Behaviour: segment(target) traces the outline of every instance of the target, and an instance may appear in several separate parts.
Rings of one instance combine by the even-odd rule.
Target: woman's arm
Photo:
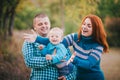
[[[73,33],[71,34],[70,34],[64,37],[62,42],[67,49],[68,47],[73,45],[73,41],[76,39],[77,35],[78,34]]]
[[[73,63],[75,63],[76,66],[81,67],[87,69],[91,69],[95,64],[96,66],[96,63],[100,61],[102,52],[103,52],[103,47],[97,47],[93,49],[88,58],[89,59],[82,59],[77,56],[75,57]]]

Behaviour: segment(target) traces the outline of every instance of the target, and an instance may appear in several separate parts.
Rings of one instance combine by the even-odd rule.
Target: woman
[[[98,16],[94,15],[87,15],[82,21],[82,25],[81,25],[79,30],[78,33],[71,34],[65,37],[65,40],[64,38],[63,42],[65,45],[67,47],[72,45],[74,49],[74,50],[76,53],[76,57],[75,57],[73,62],[77,67],[77,77],[76,75],[77,79],[75,80],[104,80],[104,76],[102,71],[100,67],[101,55],[103,52],[107,53],[108,51],[108,44],[106,38],[106,34],[101,20]]]
[[[83,18],[81,25],[79,29],[78,33],[74,33],[66,36],[63,40],[63,45],[64,43],[65,47],[73,46],[73,48],[76,53],[76,55],[73,61],[74,65],[75,64],[77,68],[77,76],[76,80],[104,80],[104,76],[100,66],[101,57],[102,53],[107,53],[109,48],[106,38],[106,33],[104,29],[103,24],[101,20],[98,16],[94,15],[92,15],[90,14]],[[44,44],[48,44],[49,42],[49,40],[44,38],[44,39],[41,37],[37,37],[37,40],[36,37],[35,32],[32,37],[30,36],[24,37],[30,40],[32,42],[36,41],[37,42]]]

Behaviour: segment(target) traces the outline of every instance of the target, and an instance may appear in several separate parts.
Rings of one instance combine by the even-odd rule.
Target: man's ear
[[[36,28],[33,29],[36,31]]]

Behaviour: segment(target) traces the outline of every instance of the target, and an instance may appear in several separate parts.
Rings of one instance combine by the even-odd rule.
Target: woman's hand
[[[31,30],[32,34],[24,33],[23,36],[24,40],[32,43],[35,42],[35,41],[37,37],[37,33],[33,30]]]
[[[76,52],[74,52],[70,58],[69,60],[68,60],[66,65],[68,65],[71,61],[72,63],[76,55]]]

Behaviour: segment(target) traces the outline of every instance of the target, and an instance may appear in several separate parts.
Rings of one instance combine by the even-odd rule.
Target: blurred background
[[[90,14],[95,14],[99,16],[102,20],[104,24],[104,26],[107,32],[108,38],[107,37],[110,48],[110,52],[108,54],[104,54],[102,57],[102,64],[101,64],[106,80],[120,80],[120,0],[0,0],[0,80],[28,80],[30,75],[30,69],[26,67],[23,58],[21,50],[23,42],[22,33],[27,32],[29,32],[32,27],[32,22],[33,18],[37,13],[41,12],[45,12],[49,17],[51,21],[51,26],[54,27],[60,27],[64,29],[65,36],[66,35],[70,33],[77,32],[78,29],[80,25],[82,19],[85,15]]]

